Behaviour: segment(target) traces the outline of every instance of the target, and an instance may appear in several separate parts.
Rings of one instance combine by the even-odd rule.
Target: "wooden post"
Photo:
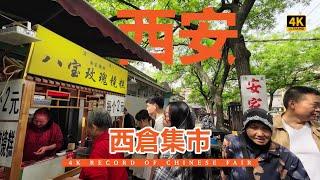
[[[21,108],[17,130],[17,134],[16,138],[12,160],[10,176],[10,180],[17,180],[21,178],[20,174],[21,172],[21,164],[23,156],[24,143],[25,139],[26,131],[28,122],[29,112],[30,105],[33,100],[33,95],[35,88],[35,84],[34,82],[25,80],[23,91],[22,95]]]
[[[82,121],[81,137],[81,143],[83,147],[85,144],[85,139],[87,135],[87,124],[88,120],[87,122],[88,115],[88,111],[89,110],[85,109],[83,114]]]
[[[6,167],[4,169],[4,177],[5,179],[9,179],[10,175],[10,168]]]
[[[124,116],[120,116],[118,117],[120,121],[120,122],[119,125],[120,123],[120,128],[124,128]]]

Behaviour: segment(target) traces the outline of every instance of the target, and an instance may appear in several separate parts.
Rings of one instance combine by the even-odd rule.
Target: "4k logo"
[[[287,16],[287,31],[306,31],[306,16],[302,15],[289,15],[291,16]]]

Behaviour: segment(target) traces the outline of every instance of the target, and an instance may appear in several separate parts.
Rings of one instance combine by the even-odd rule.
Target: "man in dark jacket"
[[[227,159],[240,158],[249,159],[258,159],[258,166],[253,168],[252,167],[244,168],[239,167],[225,168],[221,171],[222,179],[235,179],[239,180],[246,179],[252,180],[254,179],[265,180],[290,179],[309,180],[309,177],[300,160],[291,152],[286,148],[278,144],[271,141],[272,131],[272,116],[268,114],[268,112],[262,109],[254,108],[256,109],[251,109],[245,112],[244,117],[244,128],[240,135],[229,135],[224,138],[222,156]]]
[[[135,128],[135,121],[133,116],[128,112],[126,108],[124,108],[124,115],[125,113],[124,122],[124,128]]]

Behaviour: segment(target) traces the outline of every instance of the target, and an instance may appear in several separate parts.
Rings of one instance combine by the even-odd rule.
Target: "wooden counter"
[[[52,179],[55,180],[62,180],[68,177],[73,177],[79,175],[81,171],[81,169],[82,168],[78,167],[76,168],[75,168],[65,173],[54,178]]]
[[[65,160],[65,156],[60,156],[62,157],[56,157],[41,161],[37,162],[34,164],[27,166],[22,169],[22,174],[21,179],[23,180],[40,179],[38,180],[45,179],[53,179],[53,178],[65,173],[65,167],[63,167],[61,163],[64,158]]]

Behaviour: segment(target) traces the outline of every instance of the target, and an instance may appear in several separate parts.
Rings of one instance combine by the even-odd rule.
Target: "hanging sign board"
[[[11,167],[12,158],[14,147],[16,136],[16,134],[18,122],[0,122],[0,166],[7,167]]]
[[[124,113],[125,97],[118,96],[114,95],[108,95],[107,93],[106,98],[106,109],[110,114],[112,116],[123,116],[124,114]]]
[[[91,87],[114,92],[123,94],[127,94],[127,83],[128,71],[125,69],[91,52],[68,40],[37,24],[37,38],[41,39],[41,41],[33,43],[32,52],[29,61],[28,73],[40,76]]]
[[[18,79],[20,80],[14,80],[7,82],[1,82],[0,85],[0,92],[2,96],[0,98],[0,120],[4,120],[9,121],[15,120],[15,121],[19,120],[19,115],[21,108],[20,108],[22,93],[23,79]]]
[[[241,92],[242,104],[243,112],[244,112],[249,109],[254,108],[259,108],[264,109],[268,112],[268,107],[267,94],[265,76],[259,75],[246,75],[240,77],[241,85]]]

